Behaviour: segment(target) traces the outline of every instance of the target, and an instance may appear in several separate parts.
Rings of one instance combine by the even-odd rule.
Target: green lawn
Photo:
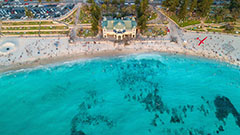
[[[4,22],[1,24],[6,25],[39,25],[40,22]],[[44,25],[53,24],[52,20],[51,22],[47,21],[43,21],[42,20],[41,25]]]
[[[79,17],[80,23],[84,24],[88,23],[91,23],[92,18],[90,18],[92,17],[84,12],[86,11],[81,10],[80,12],[80,16]]]
[[[230,22],[236,22],[236,20],[232,19],[218,20],[217,22],[217,20],[213,18],[209,18],[205,20],[204,23],[217,23]]]
[[[180,27],[183,27],[191,25],[200,24],[200,21],[194,20],[188,20],[186,21],[182,22],[184,23],[180,23]]]
[[[201,28],[195,28],[197,29],[191,28],[187,28],[187,30],[196,31],[206,31]]]
[[[200,24],[200,21],[196,20],[187,20],[180,22],[178,17],[176,15],[173,15],[169,17],[174,21],[181,27],[183,27],[191,25]]]
[[[149,21],[152,20],[156,19],[158,17],[157,13],[154,12],[152,13],[150,18],[148,18]]]
[[[211,19],[208,19],[203,22],[205,23],[218,23],[216,21]]]
[[[26,34],[35,35],[39,34],[39,32],[2,32],[3,34],[8,35],[25,35]],[[45,32],[40,32],[41,35],[42,34],[68,34],[68,32],[67,31],[63,32],[53,32],[43,31]]]
[[[206,29],[210,32],[223,32],[223,30],[211,29]]]
[[[143,35],[146,36],[163,36],[167,34],[167,29],[164,27],[149,27],[144,31]]]
[[[236,31],[238,30],[229,31],[225,31],[225,29],[217,29],[211,28],[207,28],[207,31],[210,32],[214,32],[225,33],[229,33],[236,34]],[[187,30],[196,31],[206,31],[201,28],[195,28],[197,29],[191,28],[187,28]],[[220,28],[221,28],[221,27],[220,26]],[[239,33],[240,35],[240,32]]]
[[[95,36],[92,30],[90,29],[81,29],[83,30],[79,30],[78,35],[80,37],[86,37]]]
[[[206,30],[201,29],[197,29],[193,31],[199,31],[204,32]]]
[[[40,28],[38,27],[8,27],[5,29],[2,27],[2,30],[38,30]],[[47,30],[50,29],[48,30],[59,29],[66,29],[69,27],[65,26],[54,26],[50,27],[40,27],[41,30]]]

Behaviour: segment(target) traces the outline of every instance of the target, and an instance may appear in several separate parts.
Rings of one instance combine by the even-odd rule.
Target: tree
[[[117,10],[117,7],[116,6],[112,6],[110,9],[110,12],[114,14]]]
[[[209,12],[211,8],[210,7],[213,1],[214,0],[203,0],[198,3],[197,11],[200,16],[203,17],[207,16],[207,15]]]
[[[234,19],[237,19],[240,15],[240,0],[232,0],[230,1],[229,10],[230,10],[232,15]]]
[[[170,10],[170,11],[175,12],[176,12],[176,10],[179,5],[179,0],[167,0],[163,1],[162,5]]]
[[[167,8],[171,5],[169,5],[169,0],[165,0],[162,2],[162,6]]]
[[[140,4],[140,0],[135,0],[135,5],[139,5]]]
[[[87,5],[83,5],[81,9],[82,10],[85,12],[89,13],[90,9],[88,5],[86,4]]]
[[[176,10],[179,5],[179,0],[170,0],[170,4],[171,6],[169,8],[170,11],[175,12],[176,12]]]
[[[46,0],[47,2],[51,2],[51,0]]]
[[[61,0],[54,0],[55,2],[59,2]]]
[[[98,25],[101,15],[101,11],[99,7],[95,2],[96,1],[92,1],[90,9],[92,20],[92,25],[91,23],[92,27],[92,30],[94,33],[95,34],[99,33],[98,32]]]
[[[140,18],[144,13],[146,8],[144,5],[144,1],[141,1],[140,6],[140,10],[139,14]]]
[[[109,4],[110,0],[104,0],[104,2],[107,6]]]
[[[126,15],[133,14],[135,13],[135,5],[130,5],[132,6],[127,6],[126,9]]]
[[[38,0],[39,3],[43,2],[41,1],[43,0]]]
[[[146,25],[148,17],[146,16],[148,16],[146,12],[146,10],[148,7],[148,0],[143,0],[141,1],[139,6],[136,6],[137,10],[138,25],[139,26],[141,30],[145,30],[146,29]]]
[[[234,29],[234,27],[230,24],[229,23],[225,25],[225,31],[230,32],[232,32]]]
[[[191,0],[191,3],[189,11],[191,13],[196,9],[197,5],[197,0]]]
[[[112,0],[112,4],[115,5],[119,4],[118,3],[118,1],[116,0]]]
[[[106,11],[107,7],[106,4],[102,4],[102,6],[101,6],[104,11]]]
[[[132,11],[136,11],[136,5],[131,5],[131,9]]]
[[[126,0],[120,0],[120,4],[123,5],[124,5],[125,1]]]
[[[230,10],[226,8],[217,8],[215,11],[215,15],[214,16],[216,20],[216,22],[220,23],[221,22],[226,21],[233,20],[232,16],[230,14]]]
[[[120,8],[121,10],[124,6],[125,0],[120,0]]]
[[[94,3],[94,0],[87,0],[88,3]]]
[[[98,21],[100,19],[101,13],[100,9],[96,3],[94,2],[93,4],[92,2],[91,9],[90,8],[92,17],[96,18]]]
[[[139,11],[140,15],[141,16],[146,13],[147,12],[145,12],[148,7],[148,0],[142,0],[140,4],[140,13]]]
[[[230,11],[234,10],[232,9],[236,9],[240,10],[240,0],[231,0],[230,2],[230,6],[229,7]]]
[[[221,22],[223,21],[223,8],[217,8],[215,12],[215,18],[216,22],[220,23]]]
[[[238,19],[240,15],[240,10],[235,8],[233,10],[232,8],[231,14],[236,21],[237,17]]]
[[[92,26],[92,30],[94,33],[95,34],[99,33],[98,32],[98,20],[95,20],[97,19],[93,17],[93,20],[91,26]]]
[[[33,18],[33,15],[31,11],[27,9],[29,8],[25,7],[24,6],[25,12],[25,16],[27,16],[29,18]]]
[[[184,0],[184,2],[181,7],[180,9],[179,16],[180,19],[185,19],[185,18],[187,14],[187,9],[189,2],[189,0]]]
[[[146,29],[147,17],[144,15],[143,15],[139,18],[138,23],[138,24],[141,30],[144,31]]]

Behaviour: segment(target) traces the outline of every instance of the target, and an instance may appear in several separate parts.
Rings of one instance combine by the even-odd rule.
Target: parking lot
[[[4,5],[0,9],[0,19],[3,20],[20,19],[25,20],[29,18],[25,15],[25,8],[26,8],[32,13],[33,17],[33,19],[46,19],[59,17],[65,14],[72,9],[73,9],[74,5],[74,4],[55,5],[30,5],[25,3],[25,4]]]

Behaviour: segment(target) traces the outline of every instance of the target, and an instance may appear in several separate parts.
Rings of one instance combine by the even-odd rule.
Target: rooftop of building
[[[137,24],[134,17],[130,18],[131,17],[120,18],[122,19],[113,18],[115,19],[109,18],[104,17],[103,21],[102,22],[102,27],[108,29],[108,30],[115,29],[127,29],[125,30],[131,29],[137,26]]]

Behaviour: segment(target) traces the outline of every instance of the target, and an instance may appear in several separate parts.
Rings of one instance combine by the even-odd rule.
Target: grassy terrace
[[[24,21],[26,22],[22,21],[24,22],[3,22],[2,31],[3,34],[8,35],[25,35],[23,34],[30,35],[38,35],[39,33],[39,26],[40,26],[40,34],[68,34],[69,32],[69,28],[66,26],[61,25],[63,24],[58,24],[54,23],[51,21],[44,21],[40,22],[34,21],[30,22]],[[44,25],[46,26],[41,26]],[[39,25],[40,23],[41,25]]]
[[[36,22],[32,21],[34,22],[2,22],[2,25],[8,25],[6,26],[13,25],[39,25],[40,22]],[[49,25],[54,23],[51,21],[43,21],[42,20],[41,25]]]
[[[39,33],[39,32],[2,32],[3,34],[8,35],[26,35],[24,34],[31,35],[38,35]],[[68,34],[69,32],[68,31],[56,32],[50,32],[46,31],[48,32],[41,32],[40,31],[40,35],[43,34]]]
[[[37,30],[40,28],[38,27],[2,27],[2,30]],[[66,26],[51,26],[53,27],[49,26],[47,27],[40,27],[41,30],[47,30],[62,29],[68,29],[68,27]]]

